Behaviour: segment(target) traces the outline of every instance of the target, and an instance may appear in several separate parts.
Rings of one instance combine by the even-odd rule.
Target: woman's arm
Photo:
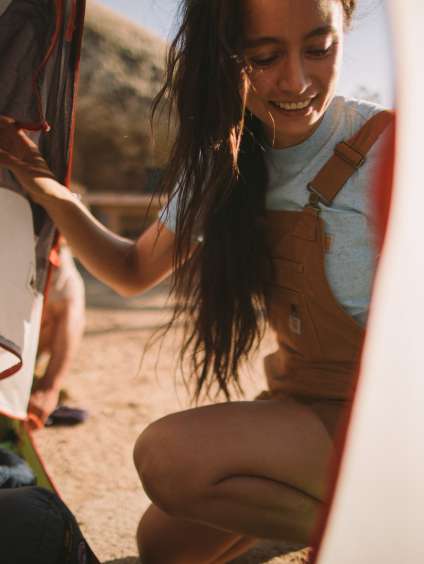
[[[55,181],[48,180],[55,183],[48,198],[44,199],[43,206],[69,244],[74,254],[91,274],[123,296],[129,296],[143,292],[165,278],[172,271],[175,235],[158,220],[151,225],[135,242],[116,235],[100,223],[74,195]],[[36,182],[44,182],[43,178]]]
[[[130,241],[111,232],[93,217],[83,204],[68,189],[57,182],[40,154],[36,145],[20,130],[10,118],[0,118],[0,166],[10,169],[33,200],[43,206],[72,249],[76,256],[93,275],[122,295],[127,296],[142,292],[157,283],[168,275],[172,269],[175,235],[158,220],[140,236],[137,242]]]

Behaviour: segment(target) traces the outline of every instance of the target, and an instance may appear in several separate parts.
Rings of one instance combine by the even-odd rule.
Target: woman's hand
[[[167,276],[172,271],[175,234],[169,230],[158,220],[143,234],[136,243],[114,234],[98,222],[78,199],[64,186],[54,179],[53,175],[40,153],[37,147],[13,119],[0,116],[0,166],[10,169],[31,199],[43,206],[78,258],[94,276],[124,296],[134,295],[151,287]]]
[[[23,129],[19,127],[15,120],[9,117],[4,116],[0,116],[0,166],[8,169],[14,174],[28,194],[33,200],[42,205],[44,204],[46,199],[52,194],[52,190],[57,190],[59,184],[50,180],[54,180],[54,176],[38,149],[37,145],[28,137]]]

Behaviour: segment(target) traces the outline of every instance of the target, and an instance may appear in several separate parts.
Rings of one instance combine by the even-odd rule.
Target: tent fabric
[[[85,5],[85,0],[0,0],[0,114],[12,117],[30,131],[30,135],[60,182],[68,185],[71,165],[75,98]],[[49,255],[56,238],[55,228],[43,209],[29,201],[12,173],[0,168],[0,261],[2,274],[0,278],[0,412],[18,418],[25,418],[31,385],[37,345],[43,298],[46,288],[49,269]]]
[[[424,426],[423,398],[424,394],[422,329],[424,314],[423,288],[424,272],[424,256],[422,250],[424,239],[422,172],[422,147],[420,142],[424,125],[424,106],[420,103],[424,86],[424,72],[420,50],[424,5],[422,0],[391,0],[388,4],[392,18],[396,53],[397,114],[395,144],[387,147],[388,166],[379,179],[378,201],[381,206],[383,189],[390,196],[387,183],[394,165],[393,186],[390,211],[386,200],[379,221],[381,232],[386,232],[374,288],[359,381],[334,497],[328,522],[315,564],[370,564],[379,563],[390,564],[424,562],[424,546],[422,541],[424,493],[423,481],[424,467],[424,450],[422,446],[422,430]]]
[[[39,331],[41,320],[43,300],[43,296],[39,293],[34,299],[31,307],[30,318],[23,323],[22,360],[22,366],[10,376],[5,378],[0,381],[0,412],[10,417],[17,418],[23,420],[27,418],[27,410],[33,378],[33,374],[37,350]]]
[[[0,344],[3,348],[0,352],[0,373],[3,377],[7,377],[21,367],[26,327],[30,321],[33,304],[37,293],[34,287],[35,279],[35,258],[31,208],[27,200],[21,195],[2,188],[0,182],[0,241],[5,242],[10,241],[14,244],[1,244],[0,249],[0,263],[5,266],[2,270],[0,300]]]
[[[0,444],[6,448],[22,457],[29,464],[35,475],[37,480],[37,485],[59,494],[57,487],[44,464],[33,438],[27,422],[14,418],[10,418],[0,414]]]
[[[2,86],[0,93],[0,113],[14,118],[31,129],[38,130],[33,137],[54,174],[62,183],[66,183],[71,159],[71,142],[76,79],[78,66],[85,0],[12,0],[0,18],[0,79]],[[43,293],[48,263],[47,257],[54,237],[54,229],[44,211],[38,206],[32,205],[37,256],[37,289]],[[21,188],[10,174],[4,172],[2,186],[21,193]]]

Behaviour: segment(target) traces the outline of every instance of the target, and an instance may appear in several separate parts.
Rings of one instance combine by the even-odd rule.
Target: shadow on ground
[[[308,562],[309,552],[307,549],[302,550],[300,546],[290,546],[284,543],[267,542],[265,541],[257,546],[241,557],[234,560],[229,564],[305,564]],[[140,564],[138,557],[126,557],[128,558],[109,560],[103,564]]]

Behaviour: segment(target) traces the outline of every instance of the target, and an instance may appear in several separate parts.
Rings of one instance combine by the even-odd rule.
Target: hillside
[[[74,168],[74,179],[91,191],[111,191],[138,192],[144,187],[147,169],[160,167],[166,160],[168,152],[168,133],[165,124],[161,124],[155,135],[155,147],[153,143],[149,120],[152,100],[160,88],[163,77],[166,46],[164,41],[92,0],[88,1],[81,59],[81,70],[77,111],[77,123]]]

